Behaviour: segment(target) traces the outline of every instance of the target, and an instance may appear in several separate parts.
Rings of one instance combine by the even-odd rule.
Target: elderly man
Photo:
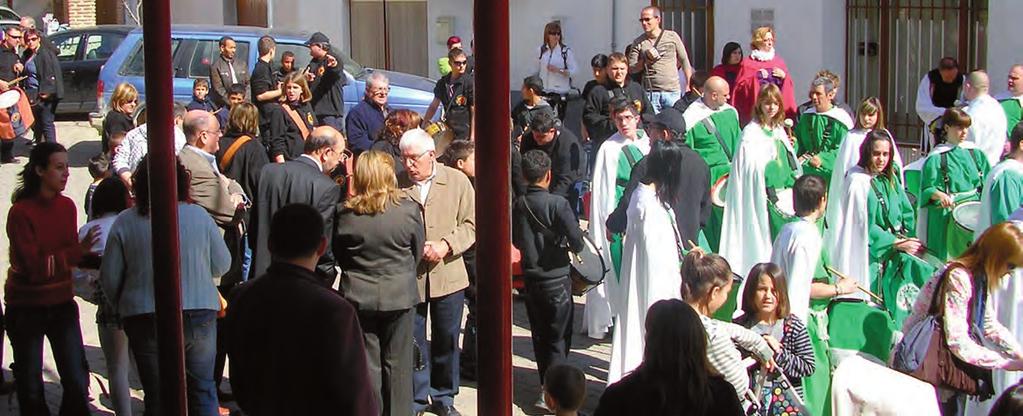
[[[236,60],[237,43],[229,36],[224,36],[219,41],[220,55],[209,67],[209,76],[211,83],[210,99],[219,107],[224,107],[228,105],[227,99],[229,87],[235,84],[242,84],[247,86],[249,82],[249,74],[246,57]]]
[[[833,104],[837,90],[833,80],[828,75],[819,75],[812,82],[810,88],[810,96],[813,106],[800,116],[795,129],[797,144],[797,156],[802,163],[804,174],[817,174],[829,182],[831,177],[840,146],[854,125],[853,121],[849,113]]]
[[[578,138],[568,129],[563,126],[552,112],[542,112],[532,118],[529,133],[523,138],[520,151],[522,155],[531,150],[540,150],[547,154],[551,160],[551,171],[552,179],[548,189],[551,194],[560,195],[568,200],[569,206],[575,209],[578,201],[578,194],[575,188],[575,183],[581,179],[584,166],[584,154]]]
[[[1007,121],[1007,131],[1010,138],[1014,128],[1023,118],[1023,64],[1017,64],[1012,66],[1009,72],[1007,83],[1007,92],[1001,97],[999,101],[1005,113]]]
[[[245,196],[238,183],[221,174],[217,166],[215,155],[219,149],[220,127],[216,118],[211,113],[201,110],[193,110],[185,114],[183,128],[186,144],[179,153],[179,158],[184,167],[190,172],[190,195],[193,200],[208,211],[218,225],[225,228],[237,224],[240,219],[238,212],[244,209]]]
[[[661,28],[661,10],[655,6],[649,6],[642,9],[639,20],[645,32],[635,39],[626,49],[630,73],[639,74],[642,78],[642,84],[655,113],[672,106],[681,98],[684,84],[691,78],[693,70],[688,58],[686,49],[680,37],[676,32]],[[679,68],[684,72],[685,80],[679,78]]]
[[[972,124],[968,130],[966,140],[961,145],[965,148],[976,148],[983,152],[992,167],[997,164],[1005,150],[1008,128],[1006,115],[999,102],[989,95],[990,83],[988,75],[983,71],[978,70],[969,74],[964,85],[964,97],[967,101],[967,105],[963,110],[972,118]]]
[[[427,227],[423,259],[419,266],[418,277],[420,296],[424,301],[416,307],[414,337],[417,348],[422,356],[423,368],[414,372],[414,412],[429,411],[438,415],[461,415],[454,407],[454,399],[459,387],[459,352],[458,342],[464,299],[464,291],[468,286],[468,277],[461,254],[475,243],[475,201],[473,188],[468,178],[458,170],[437,163],[434,141],[424,130],[416,128],[403,134],[399,146],[406,170],[398,180],[407,196],[422,206]],[[431,322],[431,341],[427,346],[426,332],[427,312]]]
[[[387,104],[389,91],[389,80],[383,73],[373,72],[366,79],[366,87],[364,99],[351,110],[346,120],[346,133],[348,134],[349,144],[352,152],[357,155],[369,149],[376,140],[384,126],[384,121],[391,109]]]
[[[728,104],[730,91],[728,83],[723,77],[711,76],[705,84],[703,97],[689,106],[683,114],[684,125],[687,129],[685,136],[686,143],[703,158],[710,170],[709,185],[713,184],[730,171],[732,160],[738,148],[741,131],[738,114],[735,108]],[[710,216],[703,230],[708,243],[714,252],[718,251],[720,240],[720,234],[723,218],[723,210],[719,207],[713,207]]]
[[[256,277],[266,272],[272,258],[267,244],[271,219],[276,211],[287,204],[302,203],[314,206],[324,220],[323,234],[329,246],[332,241],[335,214],[341,198],[340,186],[328,176],[345,158],[345,137],[331,126],[322,126],[313,130],[305,142],[303,155],[281,164],[269,163],[262,169],[257,195],[258,199],[254,205],[256,212],[251,217],[249,246],[254,247],[250,277]],[[337,275],[334,259],[331,250],[327,250],[319,259],[317,271],[326,284],[332,285]]]
[[[915,107],[918,115],[925,127],[929,127],[936,119],[940,118],[946,109],[955,106],[964,82],[964,76],[960,73],[957,60],[951,57],[944,57],[939,62],[938,67],[926,73],[921,80],[918,88]],[[921,154],[927,154],[935,144],[935,138],[933,138],[929,128],[925,128],[921,140]]]
[[[148,151],[148,125],[144,124],[129,131],[126,135],[121,145],[114,154],[111,164],[114,174],[121,178],[125,183],[131,185],[131,178],[136,168]],[[176,101],[173,106],[175,152],[179,153],[186,143],[182,126],[187,107]]]
[[[306,75],[312,95],[311,104],[315,115],[320,124],[333,127],[340,132],[344,127],[344,105],[342,88],[348,83],[341,60],[331,52],[331,44],[329,38],[321,32],[315,32],[306,43],[309,48],[311,59],[306,69]]]

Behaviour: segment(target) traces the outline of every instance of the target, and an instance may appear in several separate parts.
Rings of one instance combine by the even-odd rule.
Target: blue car
[[[296,57],[295,68],[299,70],[305,68],[311,58],[305,43],[310,37],[310,33],[281,31],[256,27],[199,25],[173,25],[171,31],[174,72],[173,87],[175,101],[186,103],[191,101],[194,79],[209,77],[209,66],[220,54],[218,42],[221,37],[230,35],[237,43],[236,59],[246,59],[251,72],[258,58],[257,43],[259,38],[265,35],[273,36],[277,44],[273,65],[276,70],[280,63],[280,58],[285,51],[292,51]],[[142,28],[136,28],[125,37],[100,71],[97,87],[97,111],[89,114],[92,125],[99,129],[107,111],[110,98],[116,85],[125,82],[132,84],[140,94],[136,120],[143,123],[145,116],[145,81]],[[384,73],[390,80],[389,105],[393,108],[405,108],[424,114],[433,99],[434,80],[409,74],[365,68],[334,46],[331,51],[342,61],[348,82],[343,91],[346,113],[364,97],[366,75],[372,72]]]

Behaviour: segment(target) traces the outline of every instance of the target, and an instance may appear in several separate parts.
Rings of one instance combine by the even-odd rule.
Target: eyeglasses
[[[24,39],[28,42],[32,42],[37,41],[40,39],[37,37],[33,37],[35,38],[28,38]]]
[[[656,17],[642,17],[644,18],[639,18],[639,21],[645,23],[658,18]]]
[[[401,158],[402,162],[406,165],[417,162],[420,159],[425,155],[430,152],[430,149],[419,154],[414,156],[410,156],[402,155]]]
[[[340,158],[340,162],[343,163],[348,160],[355,156],[353,154],[350,150],[346,149],[341,153]]]
[[[22,36],[7,35],[8,38],[17,39],[21,39],[24,37]]]
[[[549,32],[546,34],[551,35],[561,36],[562,33],[560,32]]]
[[[465,66],[467,63],[467,61],[463,60],[461,61],[453,61],[452,60],[451,65],[456,66]]]

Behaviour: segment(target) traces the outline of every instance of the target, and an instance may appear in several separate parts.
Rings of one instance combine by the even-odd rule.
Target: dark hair
[[[755,264],[747,276],[745,287],[743,291],[741,309],[744,313],[743,320],[756,324],[757,308],[753,301],[758,288],[760,276],[767,276],[771,279],[774,286],[775,296],[777,300],[776,318],[783,319],[789,315],[790,311],[790,301],[788,297],[787,286],[787,278],[785,272],[778,265],[768,262]]]
[[[129,208],[129,201],[130,193],[126,184],[119,178],[110,177],[101,181],[94,191],[91,202],[91,212],[90,214],[92,218],[99,218],[109,213],[118,213]]]
[[[535,149],[525,153],[522,158],[522,171],[525,178],[529,183],[534,184],[542,180],[547,173],[551,168],[551,159],[544,151]]]
[[[703,89],[706,82],[710,77],[710,73],[702,70],[698,70],[693,72],[693,73],[689,80],[689,84],[695,88],[699,90]]]
[[[194,80],[192,89],[194,90],[196,88],[201,87],[199,86],[204,87],[208,89],[210,88],[209,81],[205,78],[198,78]]]
[[[259,55],[262,56],[267,55],[276,45],[274,38],[268,35],[265,35],[258,39],[257,47]]]
[[[958,62],[956,58],[952,57],[943,57],[939,62],[938,68],[946,70],[958,68]]]
[[[531,131],[535,132],[548,133],[551,129],[555,129],[558,127],[559,121],[554,115],[548,112],[539,112],[531,118],[529,127]]]
[[[447,55],[450,61],[454,61],[456,57],[461,56],[467,56],[465,52],[462,49],[458,48],[454,48],[450,50],[449,50]]]
[[[240,94],[244,96],[247,91],[246,85],[240,83],[236,83],[229,86],[227,90],[227,96],[233,95]]]
[[[105,177],[109,171],[110,165],[110,159],[107,153],[100,153],[90,158],[88,162],[88,170],[92,179],[99,179]]]
[[[1015,151],[1020,149],[1020,144],[1023,139],[1023,122],[1018,123],[1012,128],[1009,139],[1010,145],[1010,151]]]
[[[67,153],[66,148],[58,143],[52,142],[44,142],[37,145],[31,150],[28,162],[19,174],[19,180],[12,196],[12,202],[15,203],[22,200],[34,197],[39,193],[42,186],[42,181],[40,175],[36,172],[36,168],[45,169],[49,167],[51,156],[56,153]]]
[[[578,368],[570,364],[562,363],[548,368],[544,375],[543,385],[543,389],[556,403],[557,410],[576,411],[580,409],[586,396],[586,385],[585,374]]]
[[[828,188],[824,180],[820,176],[813,174],[805,174],[797,179],[793,186],[793,200],[794,210],[797,216],[806,216],[818,208],[821,201],[827,193]]]
[[[295,56],[294,52],[290,51],[284,51],[281,56],[282,62],[284,58],[292,57],[293,59]]]
[[[596,54],[591,58],[590,63],[591,68],[600,68],[602,69],[607,67],[608,63],[608,56],[604,54]]]
[[[523,80],[523,86],[533,91],[533,93],[538,95],[544,93],[544,85],[542,79],[537,75],[530,75]]]
[[[894,158],[894,154],[897,150],[892,142],[893,142],[886,130],[879,130],[875,129],[868,132],[859,149],[859,159],[857,165],[868,172],[873,149],[874,143],[881,142],[888,144],[890,148],[890,152],[888,164],[883,168],[880,174],[891,179],[895,179]]]
[[[704,301],[714,287],[725,287],[733,277],[730,266],[724,258],[716,254],[705,252],[701,250],[692,250],[684,257],[681,268],[682,285],[681,290],[682,297],[688,302]]]
[[[269,236],[269,250],[273,257],[286,260],[296,259],[315,253],[319,247],[323,234],[324,222],[322,217],[316,209],[306,204],[295,203],[286,205],[278,210],[272,217]]]
[[[948,126],[954,126],[964,129],[972,126],[972,119],[964,110],[954,107],[946,109],[931,131],[937,144],[941,144],[946,142],[946,131]]]
[[[218,42],[218,45],[222,47],[225,46],[227,41],[234,41],[234,39],[230,36],[224,36],[220,38]]]
[[[474,142],[467,140],[455,140],[450,143],[445,151],[437,160],[449,167],[457,168],[457,162],[460,160],[464,160],[475,151]]]
[[[1013,416],[1023,414],[1023,378],[1020,381],[1006,389],[997,399],[992,406],[989,416]]]
[[[150,192],[150,156],[146,154],[138,165],[133,175],[132,179],[135,195],[135,207],[142,217],[149,216],[151,207]],[[190,195],[190,186],[191,174],[183,165],[180,160],[176,158],[176,170],[177,192],[178,202],[191,202]]]
[[[682,167],[682,162],[684,155],[682,146],[674,141],[664,141],[657,148],[648,155],[649,160],[646,175],[642,182],[647,184],[656,183],[656,193],[659,200],[669,206],[674,206],[682,199],[682,185],[684,178]]]
[[[658,410],[650,414],[683,414],[702,415],[709,414],[710,395],[709,380],[711,369],[707,356],[707,335],[700,317],[693,308],[677,299],[659,300],[648,309],[645,324],[645,341],[643,361],[629,377],[635,377],[652,392],[656,403],[647,403],[648,408]]]
[[[626,111],[630,111],[633,115],[638,116],[639,114],[633,103],[624,98],[620,97],[616,97],[611,100],[609,104],[610,110],[610,115],[612,119],[618,114]]]
[[[729,42],[724,45],[720,63],[723,65],[727,65],[730,57],[732,53],[736,50],[741,50],[742,49],[740,44],[736,42]]]

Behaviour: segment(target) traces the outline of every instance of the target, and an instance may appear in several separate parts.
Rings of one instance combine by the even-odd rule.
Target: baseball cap
[[[459,36],[450,36],[447,40],[447,47],[449,48],[453,45],[457,43],[461,43],[462,42]]]
[[[649,125],[656,124],[662,126],[676,134],[681,134],[685,132],[685,128],[682,113],[675,109],[670,107],[661,110],[661,112],[657,114],[643,114],[642,120]]]
[[[306,46],[310,46],[314,44],[329,44],[330,42],[329,38],[321,32],[315,32],[305,44]]]

